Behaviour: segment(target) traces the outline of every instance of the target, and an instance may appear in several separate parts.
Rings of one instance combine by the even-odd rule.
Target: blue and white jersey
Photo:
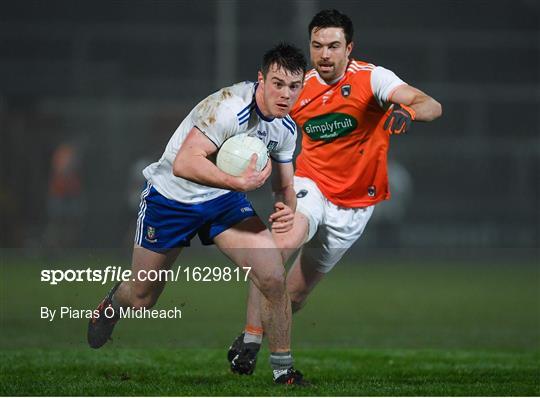
[[[225,194],[231,191],[201,185],[173,175],[173,163],[177,153],[191,129],[195,126],[200,130],[219,148],[229,138],[237,134],[246,133],[256,136],[267,145],[271,159],[277,162],[292,162],[296,141],[296,125],[288,115],[284,118],[266,119],[258,109],[255,99],[255,90],[258,83],[248,82],[243,82],[220,90],[206,98],[197,105],[182,122],[169,141],[163,154],[159,161],[151,164],[143,170],[144,177],[166,198],[184,203],[198,203],[210,200]]]

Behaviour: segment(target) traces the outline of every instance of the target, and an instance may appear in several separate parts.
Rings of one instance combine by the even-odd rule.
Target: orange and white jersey
[[[384,130],[383,126],[387,113],[388,104],[395,89],[405,83],[390,70],[363,62],[351,60],[343,77],[333,84],[326,84],[314,69],[306,74],[304,87],[290,115],[302,130],[302,150],[296,161],[296,176],[312,178],[326,198],[336,205],[351,208],[371,206],[390,197],[387,173],[387,154],[389,143],[389,132]]]

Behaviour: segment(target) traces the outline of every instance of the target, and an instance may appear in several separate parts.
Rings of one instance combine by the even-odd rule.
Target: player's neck
[[[261,84],[258,84],[255,93],[255,100],[256,112],[264,119],[262,120],[270,121],[274,119],[275,117],[270,112],[264,100],[263,94],[262,93]]]

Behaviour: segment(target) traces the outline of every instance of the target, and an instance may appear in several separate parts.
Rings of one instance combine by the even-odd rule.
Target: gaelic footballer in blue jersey
[[[302,383],[301,373],[293,369],[290,351],[291,307],[285,284],[285,270],[271,233],[255,213],[245,193],[261,187],[274,170],[271,181],[276,200],[271,218],[273,232],[284,233],[292,229],[296,200],[293,184],[293,167],[292,160],[296,139],[296,127],[288,115],[302,88],[306,65],[305,58],[297,48],[281,43],[266,53],[256,83],[241,83],[222,89],[203,100],[189,113],[171,137],[161,158],[144,169],[143,173],[149,183],[142,194],[134,245],[132,265],[133,276],[140,270],[158,270],[170,268],[183,248],[189,246],[192,239],[197,233],[203,244],[214,244],[239,267],[251,267],[250,278],[263,293],[261,311],[268,338],[275,383]],[[269,150],[271,161],[259,172],[255,170],[256,154],[252,158],[249,166],[238,178],[221,171],[211,160],[225,140],[239,133],[253,134],[264,141]],[[110,306],[117,314],[121,308],[150,308],[155,304],[164,287],[164,282],[135,280],[116,285],[98,307],[100,315]],[[91,347],[98,348],[107,342],[118,319],[99,316],[91,319],[88,326],[88,341]],[[237,367],[251,358],[240,352],[233,360]]]

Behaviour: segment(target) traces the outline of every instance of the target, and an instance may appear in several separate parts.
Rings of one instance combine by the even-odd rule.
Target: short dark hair
[[[311,34],[314,28],[317,30],[324,28],[335,27],[343,29],[345,35],[346,45],[352,42],[354,30],[352,21],[348,16],[342,13],[335,9],[328,9],[321,11],[314,16],[308,28],[309,29],[308,33],[311,38]]]
[[[307,63],[302,51],[296,47],[287,43],[282,42],[270,49],[264,55],[261,70],[265,78],[271,65],[275,65],[289,72],[305,74]]]

